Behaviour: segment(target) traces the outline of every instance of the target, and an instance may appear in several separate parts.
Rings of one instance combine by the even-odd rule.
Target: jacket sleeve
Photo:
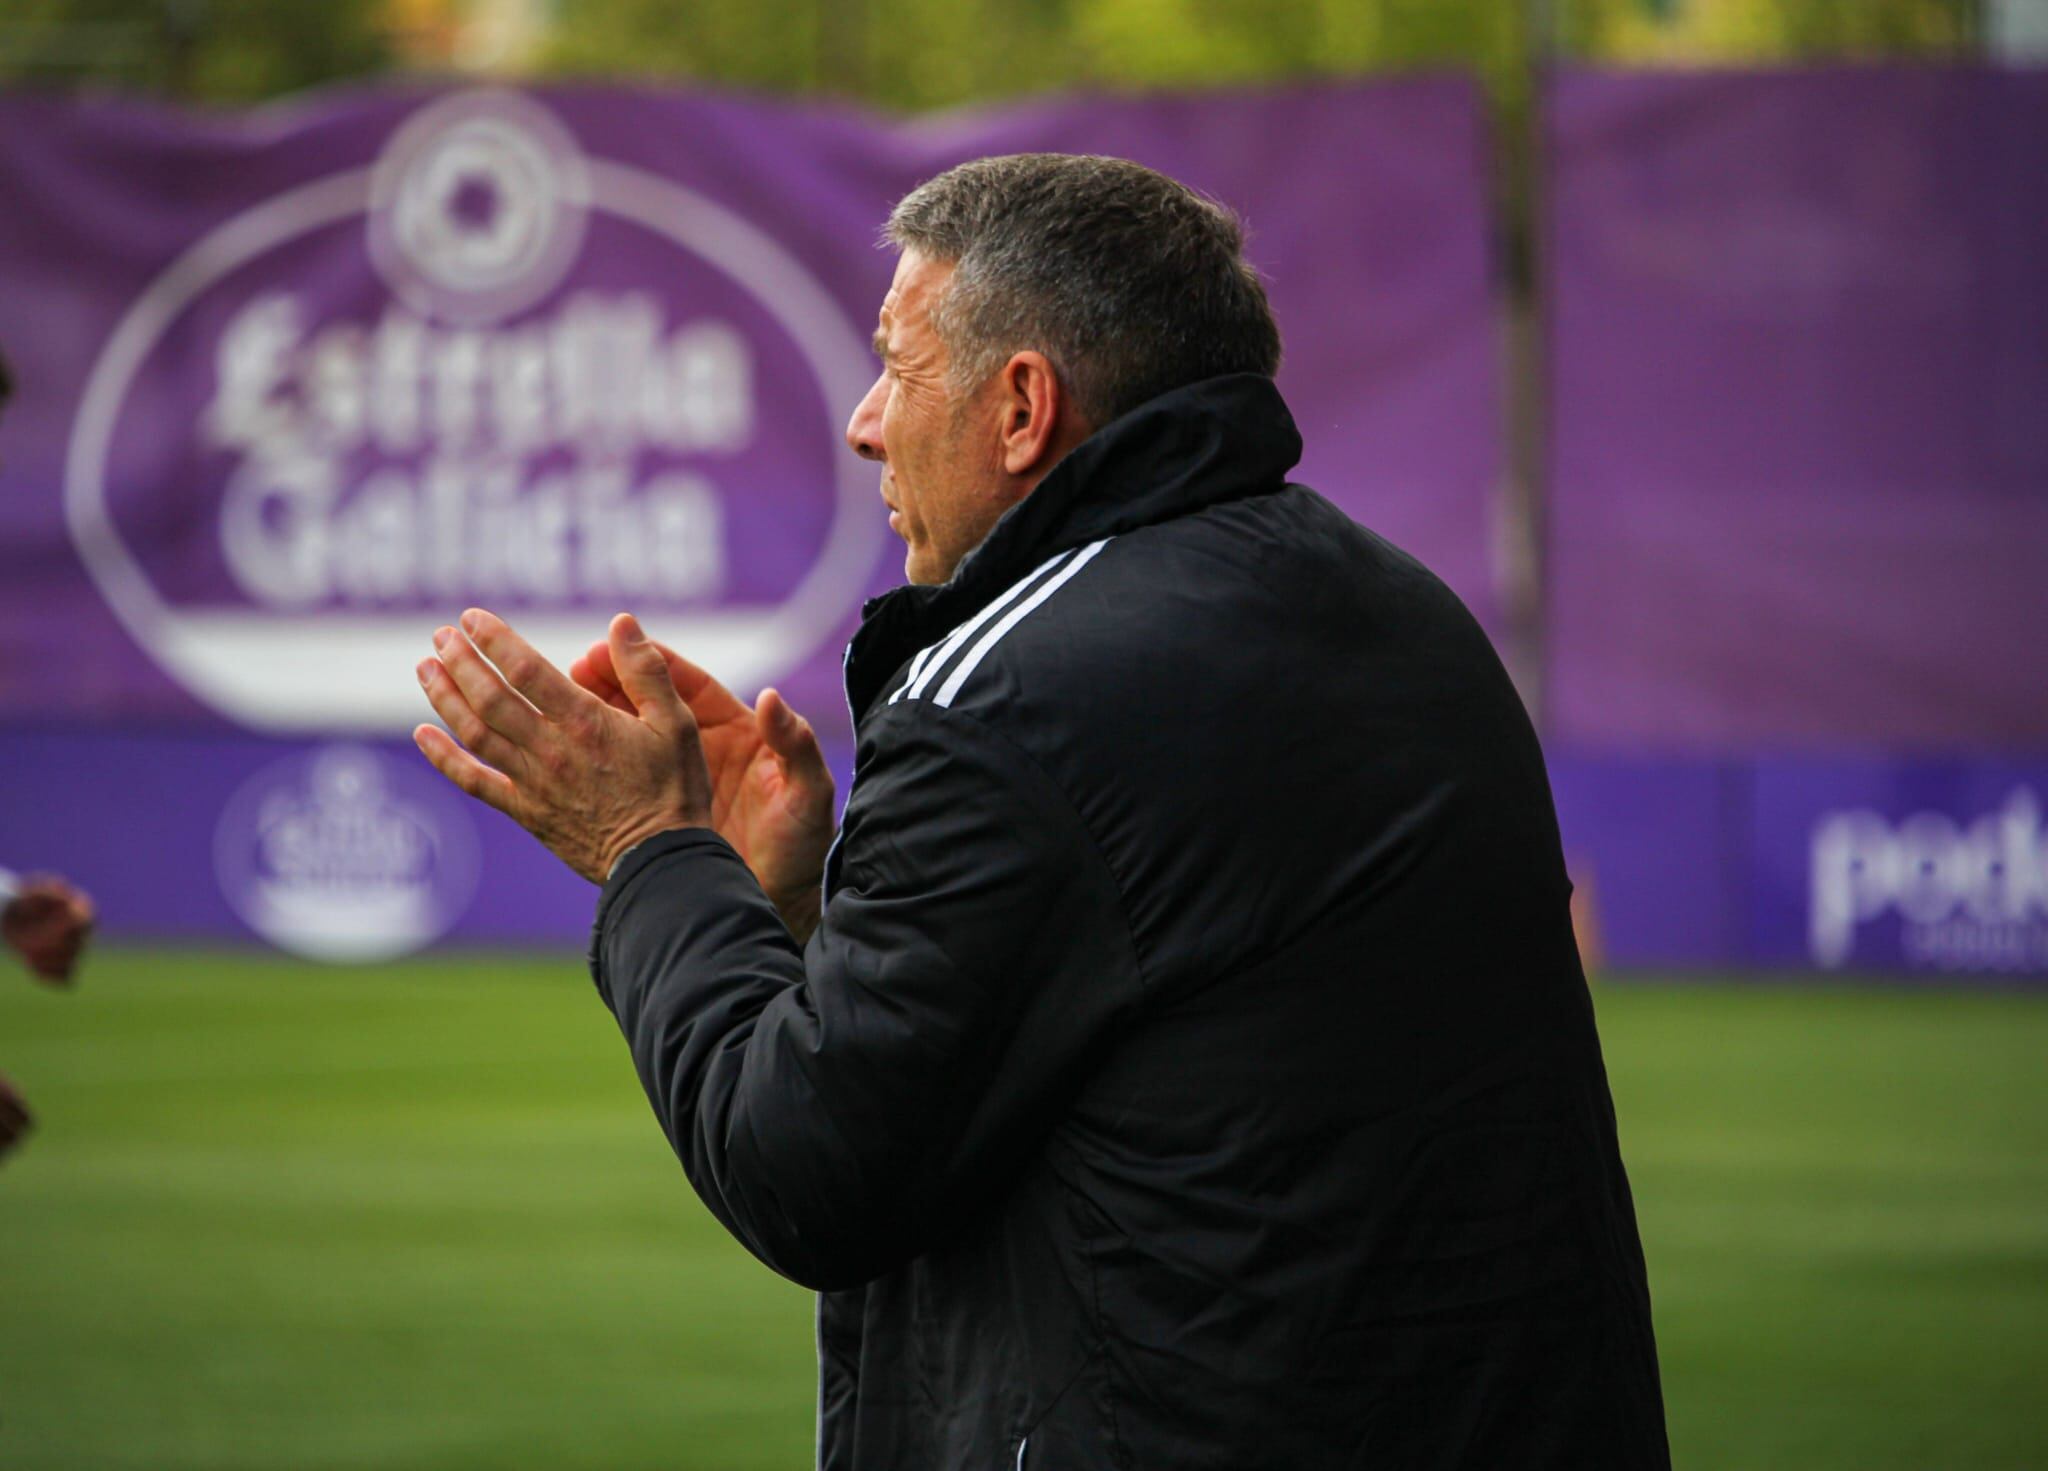
[[[592,971],[626,1038],[654,1109],[694,1187],[714,1214],[768,1266],[806,1285],[830,1291],[868,1281],[925,1252],[1003,1192],[1060,1115],[1091,1063],[1137,1005],[1140,978],[1116,883],[1064,794],[1019,750],[965,713],[908,701],[876,717],[887,722],[846,812],[823,921],[802,954],[735,851],[705,828],[668,833],[634,850],[605,884],[592,944]]]

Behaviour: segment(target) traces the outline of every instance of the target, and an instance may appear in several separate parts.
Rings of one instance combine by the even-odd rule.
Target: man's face
[[[912,584],[946,582],[965,555],[982,541],[1017,493],[1002,471],[999,421],[985,384],[957,394],[948,382],[949,355],[932,327],[931,312],[951,281],[954,266],[905,251],[880,311],[875,344],[882,372],[852,415],[845,437],[857,454],[882,464],[881,495],[890,510],[890,526],[906,543],[905,575]]]

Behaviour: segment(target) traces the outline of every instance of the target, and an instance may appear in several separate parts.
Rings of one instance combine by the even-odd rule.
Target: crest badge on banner
[[[473,822],[459,797],[409,763],[396,762],[364,746],[330,745],[272,763],[250,777],[224,807],[215,836],[215,863],[224,894],[249,927],[284,950],[327,961],[376,961],[411,952],[439,937],[460,917],[476,886],[479,854]]]

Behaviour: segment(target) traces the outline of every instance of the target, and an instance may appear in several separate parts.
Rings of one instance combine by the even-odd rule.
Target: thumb
[[[814,731],[808,722],[794,712],[773,688],[763,691],[757,702],[756,714],[766,743],[775,754],[788,776],[804,786],[831,788],[831,778]]]
[[[613,619],[607,634],[612,667],[621,688],[642,720],[668,734],[684,729],[693,723],[671,680],[665,660],[659,648],[648,640],[637,620],[630,613],[621,613]]]

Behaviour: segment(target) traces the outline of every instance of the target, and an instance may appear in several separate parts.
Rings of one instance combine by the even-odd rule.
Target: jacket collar
[[[884,681],[914,650],[934,641],[1048,558],[1066,549],[1280,487],[1301,454],[1301,438],[1273,380],[1253,373],[1206,379],[1159,396],[1093,434],[1061,460],[1029,496],[1008,510],[945,585],[902,587],[870,601],[847,655],[847,695],[857,721]]]

